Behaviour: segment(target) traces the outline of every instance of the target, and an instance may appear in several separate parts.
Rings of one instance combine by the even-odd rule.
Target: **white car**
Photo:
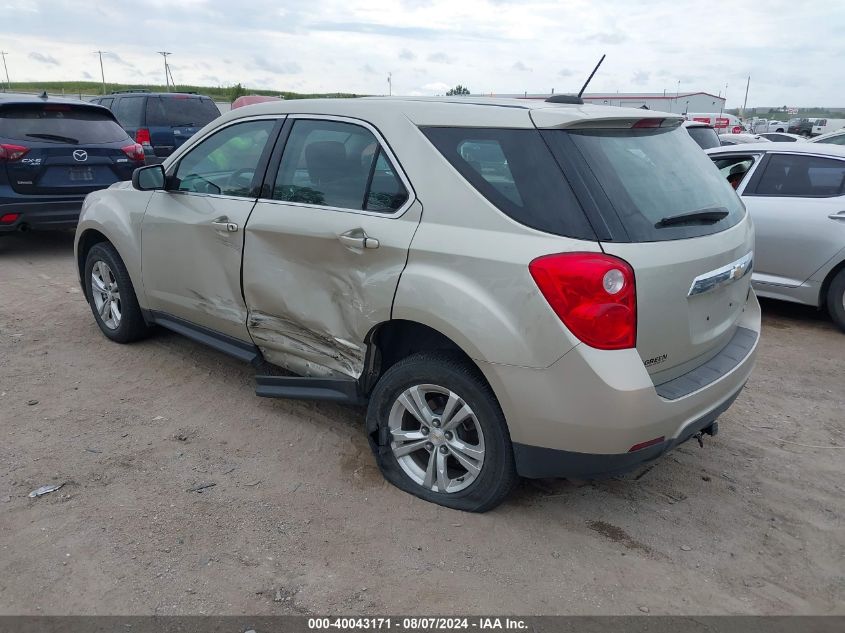
[[[800,135],[784,132],[764,132],[759,134],[761,138],[774,142],[804,142],[808,140]]]
[[[741,144],[766,142],[769,140],[760,135],[745,133],[739,133],[735,134],[722,134],[719,136],[721,145],[725,146]]]
[[[809,140],[809,142],[818,143],[840,145],[845,145],[845,129],[844,129],[815,137]]]
[[[751,216],[756,230],[752,284],[759,296],[795,302],[827,309],[834,322],[845,332],[845,147],[824,144],[767,142],[706,150],[710,157],[739,194]]]
[[[768,121],[767,130],[769,132],[787,132],[788,127],[788,123],[784,121],[771,120]]]

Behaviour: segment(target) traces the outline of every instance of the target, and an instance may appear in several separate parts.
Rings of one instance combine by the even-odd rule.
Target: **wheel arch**
[[[77,237],[76,254],[76,260],[78,276],[83,293],[87,297],[88,295],[84,278],[84,272],[87,256],[93,246],[99,243],[106,242],[114,245],[105,234],[95,228],[87,228]]]
[[[834,278],[843,270],[845,270],[845,259],[843,259],[830,270],[825,277],[821,285],[818,301],[818,306],[823,309],[827,304],[827,297],[830,286]]]
[[[378,324],[371,329],[366,337],[367,351],[364,370],[359,381],[361,390],[364,394],[369,395],[384,372],[401,360],[415,353],[425,351],[440,351],[452,353],[468,366],[487,384],[494,396],[498,398],[492,386],[479,366],[463,346],[436,328],[418,321],[403,319],[391,319]]]

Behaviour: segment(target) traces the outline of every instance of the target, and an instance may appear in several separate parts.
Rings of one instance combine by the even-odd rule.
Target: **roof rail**
[[[147,93],[152,92],[148,89],[125,89],[127,90],[122,90],[112,91],[111,94],[137,93]]]
[[[550,103],[573,104],[577,104],[579,105],[584,103],[583,99],[574,95],[570,95],[561,94],[557,95],[553,95],[544,100]]]

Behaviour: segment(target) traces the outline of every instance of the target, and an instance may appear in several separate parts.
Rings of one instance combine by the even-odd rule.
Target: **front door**
[[[243,272],[244,294],[249,311],[249,332],[267,360],[304,376],[359,377],[363,371],[366,334],[377,324],[390,318],[393,298],[422,209],[395,160],[375,130],[366,124],[331,118],[291,117],[281,135],[287,138],[282,156],[273,158],[265,186],[265,198],[258,201],[247,225]]]
[[[216,131],[188,151],[168,172],[168,190],[155,192],[147,208],[142,225],[142,280],[151,310],[161,312],[245,341],[250,341],[246,326],[246,309],[241,292],[240,275],[245,226],[257,198],[257,192],[276,133],[277,119],[260,119],[234,123]]]
[[[795,287],[806,281],[845,245],[845,160],[801,154],[785,154],[771,154],[741,193],[755,225],[756,237],[754,275],[754,282]]]

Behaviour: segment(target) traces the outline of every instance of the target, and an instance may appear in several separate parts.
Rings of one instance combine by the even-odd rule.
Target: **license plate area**
[[[87,166],[73,166],[69,168],[69,180],[72,182],[90,182],[94,180],[94,173],[92,168]]]

